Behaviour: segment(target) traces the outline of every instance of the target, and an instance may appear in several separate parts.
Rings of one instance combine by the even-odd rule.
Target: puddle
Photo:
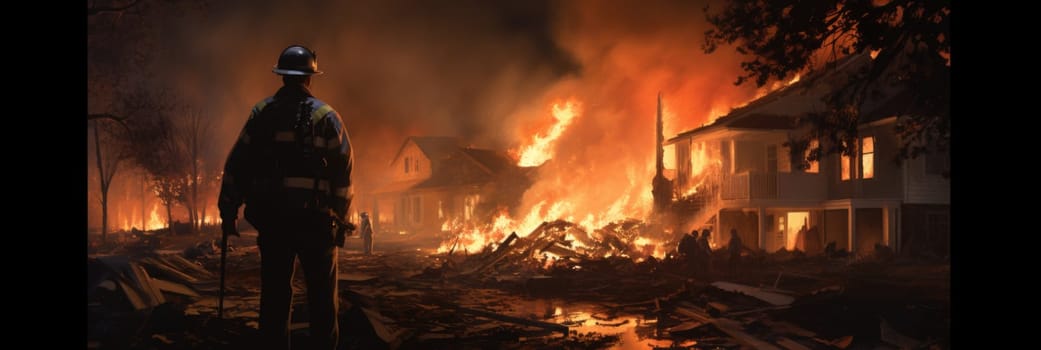
[[[611,349],[639,349],[644,350],[656,347],[691,346],[697,343],[691,340],[677,341],[667,338],[656,338],[657,319],[638,314],[620,314],[611,315],[609,309],[599,305],[588,303],[568,303],[557,300],[531,300],[518,311],[529,314],[540,315],[542,320],[568,326],[571,331],[581,334],[586,333],[594,333],[617,336],[620,340],[613,345]]]

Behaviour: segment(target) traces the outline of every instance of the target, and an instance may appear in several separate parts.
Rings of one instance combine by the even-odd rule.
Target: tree
[[[107,122],[103,119],[93,120],[92,126],[95,156],[95,163],[98,171],[100,192],[100,202],[102,210],[102,221],[101,225],[102,243],[107,240],[108,220],[109,189],[121,162],[127,159],[128,155],[124,146],[120,141],[126,135],[120,135],[119,131],[127,131],[122,128],[114,130],[111,126],[112,122]],[[105,128],[99,125],[106,124]]]
[[[165,164],[159,151],[171,152],[167,129],[171,124],[160,119],[173,105],[162,83],[157,84],[154,73],[158,57],[162,55],[160,33],[168,28],[163,23],[172,19],[187,18],[206,13],[207,0],[180,1],[174,0],[89,0],[87,6],[87,73],[88,121],[92,121],[97,129],[98,123],[114,124],[108,120],[118,122],[126,130],[119,143],[129,146],[124,156],[129,157],[147,173],[153,185],[153,190],[167,206],[168,223],[173,200],[186,201],[179,193],[185,186],[174,179],[176,160]],[[105,166],[101,177],[103,217],[103,226],[107,225],[107,191],[116,167]],[[103,168],[100,147],[96,154],[98,167]]]
[[[176,151],[183,156],[188,164],[187,171],[187,180],[184,204],[187,209],[193,233],[197,233],[202,222],[199,203],[199,188],[204,179],[203,151],[207,149],[211,139],[212,120],[206,118],[196,110],[188,108],[179,119],[174,134]]]
[[[159,113],[148,119],[153,122],[141,128],[143,134],[152,136],[146,138],[139,135],[135,143],[143,151],[137,153],[137,161],[150,175],[153,191],[156,196],[164,206],[166,210],[168,227],[171,234],[175,233],[173,228],[172,211],[173,205],[177,203],[187,203],[186,199],[189,180],[186,169],[189,168],[186,154],[174,135],[175,131],[169,116],[165,113]]]
[[[845,83],[824,99],[829,112],[808,116],[799,121],[810,131],[800,136],[804,144],[810,139],[820,139],[819,147],[810,150],[810,160],[819,159],[823,153],[850,152],[857,134],[861,108],[867,97],[877,93],[887,84],[897,84],[909,95],[908,102],[901,105],[901,117],[895,127],[902,140],[899,158],[913,158],[924,152],[945,150],[949,145],[950,129],[950,1],[892,0],[859,1],[845,0],[830,0],[809,2],[793,0],[727,0],[721,12],[712,14],[705,8],[706,16],[714,28],[705,33],[704,52],[711,53],[722,44],[736,44],[736,51],[751,57],[740,64],[745,73],[737,78],[737,85],[751,80],[761,87],[772,79],[781,79],[815,68],[822,68],[852,54],[870,52],[874,58],[870,68],[851,75]]]
[[[175,97],[165,91],[155,91],[144,89],[132,89],[121,98],[117,107],[123,114],[129,116],[126,120],[129,127],[133,132],[129,134],[127,141],[129,145],[129,155],[133,162],[146,172],[153,192],[165,207],[167,212],[167,221],[172,233],[172,206],[177,203],[184,203],[188,179],[187,171],[189,167],[185,153],[177,138],[177,127],[174,118],[184,109]]]

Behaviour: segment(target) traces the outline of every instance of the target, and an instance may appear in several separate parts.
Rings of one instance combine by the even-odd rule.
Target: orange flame
[[[166,226],[166,222],[161,219],[159,212],[159,205],[153,205],[145,230],[155,230],[167,227]]]
[[[521,147],[519,165],[525,167],[537,166],[542,164],[554,156],[553,148],[557,140],[577,116],[580,112],[580,106],[574,99],[569,99],[562,107],[560,103],[555,103],[552,107],[552,112],[553,116],[556,121],[548,131],[544,134],[537,134],[533,136],[531,141],[528,145]]]

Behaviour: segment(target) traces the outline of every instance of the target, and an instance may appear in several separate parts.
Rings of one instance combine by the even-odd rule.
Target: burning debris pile
[[[515,231],[501,241],[488,243],[481,251],[464,256],[461,260],[455,256],[457,245],[453,244],[446,254],[446,265],[442,267],[445,274],[450,277],[483,275],[491,272],[502,274],[528,272],[534,273],[552,269],[581,269],[583,263],[613,257],[639,261],[664,257],[666,249],[661,248],[672,246],[671,241],[657,244],[646,236],[663,236],[662,228],[634,219],[629,219],[610,223],[590,233],[577,224],[563,220],[544,222],[526,235],[520,237]]]

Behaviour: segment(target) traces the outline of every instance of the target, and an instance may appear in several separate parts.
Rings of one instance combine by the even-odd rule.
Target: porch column
[[[848,245],[847,249],[850,253],[854,253],[856,244],[856,219],[855,208],[851,202],[848,208]]]
[[[895,241],[893,247],[894,252],[900,252],[901,246],[901,232],[902,234],[901,227],[902,229],[900,212],[899,207],[892,208],[893,212],[892,218],[894,229],[894,239]]]
[[[891,218],[890,208],[888,203],[882,205],[882,219],[883,237],[882,243],[886,246],[891,248]]]
[[[766,248],[765,243],[767,236],[767,232],[770,224],[766,222],[765,207],[760,206],[757,210],[758,219],[759,225],[759,231],[758,248],[765,250]]]

